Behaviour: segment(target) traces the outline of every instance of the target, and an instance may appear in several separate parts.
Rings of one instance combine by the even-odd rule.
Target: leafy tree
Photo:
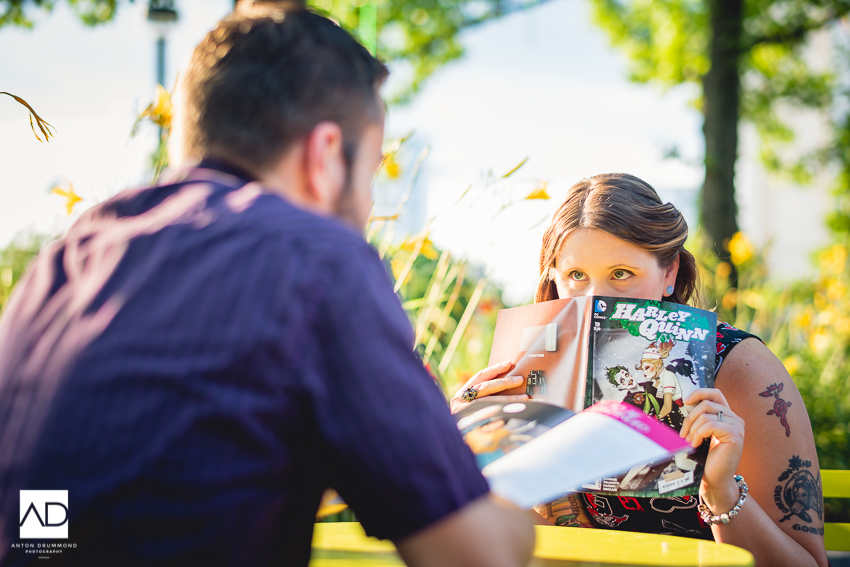
[[[833,124],[835,134],[832,146],[828,150],[827,157],[838,166],[838,175],[837,182],[834,188],[834,209],[828,217],[827,224],[838,242],[846,245],[850,243],[850,111],[843,116],[838,115]],[[850,84],[845,83],[838,92],[836,107],[842,104],[844,108],[850,108]],[[845,69],[850,63],[850,48],[845,47],[840,53]]]
[[[409,68],[404,83],[394,95],[394,102],[405,101],[419,89],[425,79],[441,66],[462,56],[463,50],[458,38],[459,33],[463,30],[526,8],[551,1],[545,0],[430,0],[289,0],[305,3],[325,13],[356,34],[363,31],[362,20],[367,17],[376,24],[373,34],[377,40],[377,55],[385,62],[405,62]],[[0,0],[0,28],[6,25],[33,27],[32,13],[39,10],[50,11],[59,0]],[[96,25],[110,21],[114,18],[121,0],[65,0],[86,25]]]
[[[0,27],[8,25],[30,28],[34,25],[30,14],[36,10],[51,11],[55,5],[57,0],[0,0]],[[116,11],[118,0],[66,0],[82,22],[88,25],[95,25],[112,20]]]
[[[850,0],[631,0],[591,0],[596,23],[607,32],[611,41],[629,56],[631,79],[640,82],[652,82],[667,86],[692,83],[700,87],[701,96],[696,102],[704,114],[705,176],[701,198],[701,223],[713,242],[714,250],[722,259],[730,259],[725,245],[737,231],[734,174],[738,148],[738,125],[742,119],[756,124],[763,142],[762,159],[769,167],[790,173],[799,181],[805,181],[816,161],[813,156],[800,156],[790,160],[780,152],[781,144],[793,139],[793,133],[779,117],[782,107],[789,105],[824,109],[830,104],[833,85],[831,74],[810,70],[800,52],[813,31],[822,29],[850,12]]]
[[[419,90],[424,81],[441,66],[463,56],[463,50],[458,37],[461,31],[532,6],[546,3],[551,0],[538,0],[531,2],[520,0],[456,0],[449,2],[442,0],[312,0],[308,3],[325,11],[348,29],[357,30],[361,18],[370,5],[377,6],[377,57],[386,62],[404,62],[410,71],[405,83],[394,95],[394,102],[406,101]]]

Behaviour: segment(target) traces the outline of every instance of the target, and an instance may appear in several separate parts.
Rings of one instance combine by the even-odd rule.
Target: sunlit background
[[[808,411],[822,468],[850,469],[850,153],[850,5],[828,0],[815,5],[801,0],[751,0],[746,6],[769,5],[775,9],[747,14],[744,28],[750,41],[772,30],[812,24],[798,44],[781,33],[764,44],[752,44],[738,62],[742,88],[737,159],[725,161],[734,177],[738,224],[713,241],[705,238],[718,223],[699,227],[699,197],[706,174],[701,79],[708,68],[706,2],[692,0],[676,2],[575,0],[309,0],[329,10],[351,29],[366,29],[368,9],[377,9],[382,26],[372,27],[381,54],[427,45],[435,22],[456,7],[509,9],[442,42],[426,63],[436,63],[459,42],[464,55],[436,68],[405,104],[389,103],[385,152],[390,156],[375,179],[375,216],[366,233],[391,271],[397,293],[415,331],[415,348],[449,398],[476,371],[487,365],[498,309],[531,301],[538,281],[537,259],[542,233],[569,186],[587,176],[615,171],[641,176],[683,211],[694,236],[688,246],[698,257],[706,308],[717,310],[718,318],[758,335],[785,366],[800,391]],[[136,120],[158,98],[157,82],[171,91],[196,42],[233,8],[233,0],[63,0],[49,13],[26,2],[33,29],[4,24],[2,10],[13,2],[0,0],[0,90],[22,97],[55,128],[55,138],[43,144],[32,134],[27,108],[0,94],[0,310],[13,295],[18,281],[44,240],[61,235],[83,211],[125,188],[149,184],[156,174],[154,155],[163,139],[152,120]],[[415,67],[404,61],[390,63],[392,74],[383,91],[391,102],[411,83]],[[79,9],[117,6],[114,19],[86,28],[72,5]],[[850,503],[826,498],[825,521],[850,523]],[[149,22],[149,5],[173,5],[177,21],[166,26]],[[608,44],[620,25],[639,25],[624,32],[626,46]],[[625,11],[594,18],[593,8],[613,6]],[[634,37],[648,37],[663,53],[654,53]],[[631,82],[637,66],[650,84]],[[158,63],[158,43],[165,46],[161,69]],[[440,13],[429,13],[420,6],[438,6]],[[735,132],[736,119],[724,124]]]
[[[702,117],[693,104],[698,94],[692,86],[667,89],[629,82],[625,57],[609,46],[605,34],[591,23],[588,2],[560,0],[533,7],[464,31],[460,37],[466,56],[439,69],[409,103],[389,107],[387,138],[413,134],[398,156],[400,179],[384,186],[408,184],[418,158],[427,153],[398,232],[417,232],[430,222],[431,237],[437,245],[480,264],[491,280],[504,286],[506,302],[514,304],[530,301],[537,281],[536,259],[543,228],[566,189],[583,177],[605,172],[628,172],[643,178],[682,210],[693,228],[697,221],[696,198],[702,179]],[[58,3],[52,14],[34,11],[35,27],[31,30],[5,26],[0,33],[0,88],[25,98],[56,130],[55,140],[43,145],[30,135],[27,111],[9,99],[0,101],[0,160],[0,246],[23,232],[59,233],[84,209],[126,187],[143,184],[150,179],[150,156],[156,145],[157,129],[146,123],[132,139],[129,134],[137,116],[155,97],[157,30],[146,19],[146,2],[120,3],[115,21],[93,28],[85,27],[65,3]],[[737,182],[741,226],[757,244],[771,243],[770,269],[778,278],[811,272],[810,254],[828,239],[821,219],[828,205],[828,175],[803,189],[766,173],[759,163],[756,136],[744,126]],[[179,20],[166,34],[165,84],[169,89],[197,41],[232,8],[231,0],[177,0]],[[823,118],[798,112],[792,116],[802,144],[816,144],[823,136]],[[829,65],[840,30],[823,33],[813,42],[811,60]],[[82,199],[69,220],[63,200],[49,190],[69,182]],[[484,187],[488,174],[497,178],[527,157],[528,161],[509,180]],[[514,202],[536,188],[544,188],[553,199]],[[392,208],[393,195],[375,195],[380,208]],[[451,206],[471,184],[474,188],[457,206]],[[394,67],[395,75],[403,77],[406,69]],[[395,77],[385,87],[392,91]]]

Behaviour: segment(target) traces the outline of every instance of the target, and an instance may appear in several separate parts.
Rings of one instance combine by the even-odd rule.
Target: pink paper
[[[670,452],[676,452],[684,450],[690,446],[688,442],[681,438],[675,430],[631,405],[613,400],[602,400],[583,411],[603,414],[616,419],[625,425],[642,434]]]

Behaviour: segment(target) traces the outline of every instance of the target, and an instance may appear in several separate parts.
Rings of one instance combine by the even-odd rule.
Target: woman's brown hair
[[[540,279],[534,303],[558,299],[557,289],[551,273],[565,238],[575,229],[586,228],[598,229],[644,249],[656,258],[660,267],[667,268],[679,257],[679,267],[673,293],[664,300],[683,304],[698,303],[698,275],[695,258],[684,247],[688,234],[688,226],[681,212],[671,203],[663,203],[656,192],[649,184],[634,176],[626,174],[603,174],[584,179],[571,187],[564,202],[558,209],[544,235],[540,256]]]

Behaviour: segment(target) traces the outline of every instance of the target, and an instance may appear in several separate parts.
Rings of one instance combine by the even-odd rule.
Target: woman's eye
[[[619,269],[621,270],[615,270],[612,275],[614,280],[622,280],[627,279],[633,275],[632,273],[626,270]]]
[[[575,281],[582,281],[586,279],[586,276],[584,272],[578,271],[574,271],[570,273],[569,278]]]

